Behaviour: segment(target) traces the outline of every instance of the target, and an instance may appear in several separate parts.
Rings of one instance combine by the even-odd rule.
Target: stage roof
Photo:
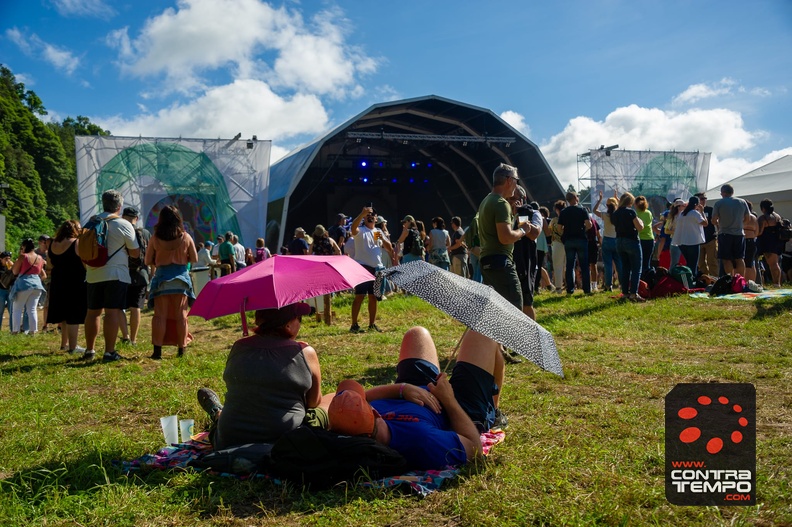
[[[407,214],[427,220],[434,216],[443,216],[448,224],[451,216],[461,216],[464,224],[473,217],[481,200],[491,189],[491,173],[500,162],[517,166],[522,184],[532,199],[546,205],[563,198],[564,190],[536,145],[490,110],[436,96],[429,96],[376,104],[314,141],[292,152],[271,166],[269,191],[270,219],[286,227],[287,240],[295,226],[313,229],[315,222],[327,225],[338,211],[355,216],[366,201],[373,201],[379,212],[397,220]]]

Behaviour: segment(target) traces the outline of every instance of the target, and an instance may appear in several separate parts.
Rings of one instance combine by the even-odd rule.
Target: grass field
[[[176,413],[182,418],[195,418],[198,428],[207,421],[194,396],[198,387],[208,386],[223,394],[222,374],[227,350],[240,334],[238,316],[209,321],[190,318],[195,342],[182,360],[166,348],[163,362],[148,361],[149,316],[145,316],[139,346],[118,348],[132,359],[110,364],[85,364],[58,351],[58,334],[13,337],[4,330],[0,337],[0,525],[18,526],[105,525],[220,525],[224,526],[359,525],[792,525],[792,299],[750,302],[672,298],[637,304],[618,302],[608,294],[600,293],[587,297],[543,294],[537,300],[538,321],[555,336],[567,377],[562,379],[528,364],[508,365],[501,406],[511,419],[506,438],[485,461],[466,468],[462,475],[425,499],[398,491],[369,490],[345,485],[321,493],[259,480],[242,481],[193,472],[156,472],[125,477],[111,461],[130,460],[163,446],[159,417]],[[751,382],[757,388],[757,506],[748,507],[681,507],[668,504],[664,494],[664,396],[680,382]],[[380,304],[379,324],[385,333],[348,334],[351,297],[341,295],[333,302],[338,321],[332,327],[306,320],[300,336],[319,351],[325,393],[349,376],[370,385],[392,381],[401,334],[412,325],[424,325],[432,332],[442,357],[447,357],[464,328],[417,298],[396,296]]]

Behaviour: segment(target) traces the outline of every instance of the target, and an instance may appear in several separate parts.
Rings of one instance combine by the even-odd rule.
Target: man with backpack
[[[450,377],[440,372],[436,349],[428,330],[422,327],[413,327],[405,333],[400,349],[396,383],[363,390],[360,384],[351,380],[342,381],[328,408],[330,430],[341,434],[352,435],[365,435],[401,453],[407,461],[407,468],[419,470],[441,469],[448,465],[462,465],[482,453],[480,433],[492,429],[496,419],[499,390],[503,382],[503,362],[497,360],[501,346],[491,339],[473,331],[468,331],[462,339],[456,364]]]
[[[123,200],[121,193],[116,190],[107,190],[102,195],[103,212],[89,221],[79,238],[79,254],[85,263],[85,252],[95,252],[104,256],[86,263],[86,277],[88,297],[88,308],[85,323],[85,329],[87,348],[83,356],[84,360],[93,360],[95,356],[95,345],[98,334],[101,314],[105,312],[103,333],[105,342],[105,349],[103,360],[107,362],[118,360],[122,358],[115,349],[123,309],[126,305],[127,289],[131,281],[129,272],[128,257],[136,258],[140,256],[140,251],[134,228],[130,222],[120,217]]]
[[[136,207],[125,207],[122,218],[131,223],[135,231],[135,236],[140,248],[140,253],[138,257],[129,256],[128,263],[130,278],[131,282],[127,289],[125,309],[130,312],[128,339],[121,339],[135,346],[141,318],[141,311],[145,306],[147,299],[147,291],[150,280],[149,268],[145,264],[145,254],[151,235],[149,231],[144,228],[138,228],[137,224],[140,214]],[[123,327],[126,323],[126,316],[122,313],[121,323]]]

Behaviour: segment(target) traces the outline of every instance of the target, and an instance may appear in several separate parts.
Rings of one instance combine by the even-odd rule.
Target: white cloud
[[[303,134],[317,134],[328,128],[328,115],[317,96],[300,94],[285,98],[273,93],[266,83],[254,80],[238,80],[231,84],[210,89],[204,94],[188,103],[176,104],[152,114],[144,114],[129,120],[119,117],[104,118],[92,116],[92,120],[116,135],[129,136],[188,137],[232,137],[238,132],[242,132],[243,137],[257,136],[262,139],[276,138],[283,140]]]
[[[55,68],[64,72],[68,75],[72,75],[76,69],[80,66],[80,60],[70,51],[46,42],[35,34],[28,36],[24,35],[20,30],[15,27],[6,30],[6,36],[25,54],[32,57],[38,58],[52,64]]]
[[[727,169],[734,168],[735,162],[725,162],[736,154],[750,149],[760,140],[764,138],[764,132],[752,132],[745,129],[741,115],[735,111],[724,109],[701,110],[694,109],[683,112],[672,112],[654,108],[643,108],[636,105],[615,109],[602,121],[596,121],[588,117],[577,117],[571,120],[562,132],[552,137],[541,149],[565,189],[570,184],[578,188],[577,155],[603,145],[619,144],[621,149],[632,150],[666,150],[711,152],[713,161],[710,168],[710,182],[730,179],[741,174],[726,173]]]
[[[59,14],[63,16],[69,16],[92,17],[107,19],[111,17],[116,13],[114,9],[108,5],[102,0],[51,0]]]
[[[755,97],[768,97],[772,95],[771,90],[763,87],[747,87],[730,78],[724,78],[719,81],[712,83],[703,83],[691,85],[679,95],[675,96],[672,100],[672,105],[677,106],[693,104],[706,99],[711,99],[721,97],[731,97],[737,95],[749,95]]]
[[[508,110],[501,113],[500,116],[506,122],[525,136],[529,138],[531,132],[530,128],[525,121],[524,116],[516,112]]]
[[[176,9],[169,9],[147,21],[139,36],[130,40],[125,29],[115,31],[108,36],[108,41],[118,48],[124,71],[139,77],[165,75],[166,90],[189,93],[208,84],[205,76],[216,70],[230,68],[234,77],[264,80],[273,88],[340,97],[361,93],[357,78],[373,72],[377,65],[376,61],[344,41],[349,31],[340,13],[334,10],[320,12],[307,24],[300,13],[274,7],[259,0],[181,0]]]

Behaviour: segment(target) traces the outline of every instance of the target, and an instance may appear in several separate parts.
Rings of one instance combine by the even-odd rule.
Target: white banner
[[[140,224],[151,230],[156,223],[159,211],[166,205],[175,204],[182,214],[186,228],[197,242],[212,240],[228,231],[238,235],[243,245],[253,248],[256,238],[264,236],[267,212],[271,142],[254,140],[225,140],[136,138],[105,136],[76,136],[77,173],[81,222],[85,223],[91,216],[102,211],[101,196],[105,190],[118,189],[124,197],[124,206],[134,206],[141,211]]]

